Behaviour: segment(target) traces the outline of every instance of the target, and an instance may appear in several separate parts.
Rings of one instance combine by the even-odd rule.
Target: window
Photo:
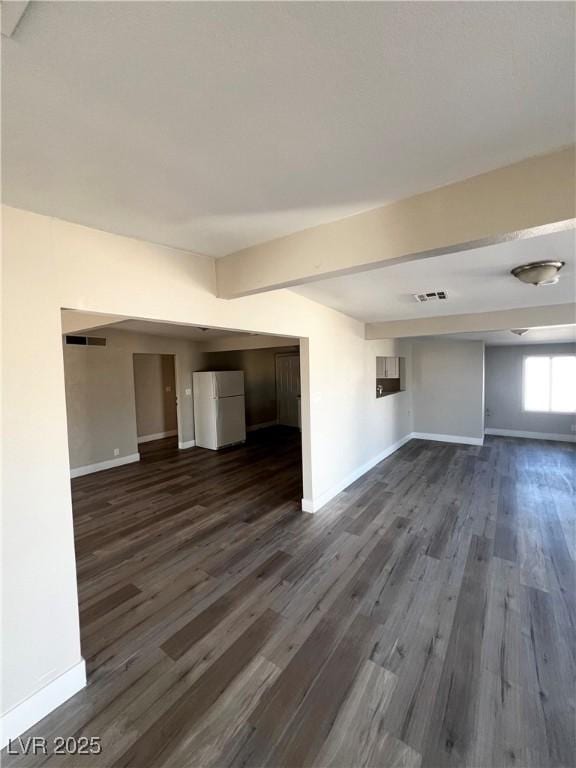
[[[564,355],[562,356],[528,356],[524,358],[524,383],[523,408],[527,411],[566,413],[576,413],[576,355]]]

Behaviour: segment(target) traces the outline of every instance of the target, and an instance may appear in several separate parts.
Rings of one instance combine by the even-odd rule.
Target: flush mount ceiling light
[[[541,261],[518,266],[511,270],[511,274],[522,282],[536,286],[556,284],[559,279],[559,272],[566,262],[561,261]]]
[[[527,333],[529,329],[511,329],[510,332],[518,336],[522,336]]]

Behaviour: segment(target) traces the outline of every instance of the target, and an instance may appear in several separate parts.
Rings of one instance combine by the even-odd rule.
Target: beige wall
[[[136,426],[138,438],[146,437],[177,431],[176,383],[175,370],[175,358],[171,355],[149,354],[138,353],[133,356]]]
[[[236,351],[208,353],[205,357],[205,365],[208,370],[243,370],[245,375],[246,424],[248,428],[275,421],[277,417],[275,360],[278,353],[285,353],[291,349],[298,351],[297,347],[278,347],[266,349],[240,350]]]
[[[414,429],[417,433],[462,437],[481,441],[484,433],[484,342],[476,341],[464,342],[456,341],[412,342],[412,361]]]
[[[81,661],[68,456],[60,310],[53,263],[46,251],[51,229],[50,220],[42,217],[17,217],[3,211],[2,242],[3,246],[2,357],[2,612],[1,692],[2,713],[20,703]]]
[[[137,454],[135,402],[131,358],[121,346],[87,347],[65,345],[63,349],[68,432],[68,447],[71,470],[84,467],[115,458],[114,450],[119,449],[118,458]]]
[[[80,654],[60,312],[62,307],[97,313],[301,338],[304,495],[310,508],[324,501],[410,431],[410,404],[406,393],[376,400],[374,391],[376,356],[395,353],[393,341],[365,341],[363,324],[286,290],[229,301],[216,298],[214,260],[5,207],[3,211],[3,412],[3,504],[4,508],[3,593],[4,628],[2,662],[2,706],[4,712],[42,689],[80,661]],[[41,653],[37,649],[41,630]]]
[[[539,345],[494,346],[486,348],[486,428],[564,435],[576,436],[573,427],[576,423],[576,415],[572,414],[533,413],[522,411],[523,375],[523,359],[525,355],[536,354],[576,354],[576,344],[555,344]]]
[[[87,347],[64,344],[64,364],[68,426],[68,443],[70,467],[75,469],[118,458],[132,456],[138,453],[138,441],[134,373],[134,356],[140,359],[162,355],[174,355],[176,369],[176,389],[179,405],[177,414],[179,440],[184,443],[194,440],[193,397],[185,391],[192,389],[192,371],[202,367],[202,357],[197,346],[184,339],[171,339],[166,337],[124,332],[112,329],[102,329],[92,334],[107,338],[106,346]],[[148,409],[147,419],[157,418],[157,411]],[[118,456],[113,453],[117,448]]]

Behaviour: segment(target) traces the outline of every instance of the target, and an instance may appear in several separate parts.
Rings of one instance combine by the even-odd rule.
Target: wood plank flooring
[[[315,516],[300,513],[301,484],[299,435],[291,430],[275,429],[252,434],[247,445],[216,453],[196,448],[179,453],[171,440],[146,444],[142,462],[72,481],[83,653],[88,665],[89,686],[26,734],[48,738],[49,755],[4,756],[6,766],[98,766],[102,768],[266,767],[482,768],[575,766],[575,667],[576,663],[575,538],[576,450],[568,444],[489,437],[482,448],[413,440],[352,485]],[[51,753],[53,736],[100,736],[102,754],[60,757]]]

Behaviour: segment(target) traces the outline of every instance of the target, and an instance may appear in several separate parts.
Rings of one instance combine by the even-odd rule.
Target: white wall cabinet
[[[385,366],[386,374],[386,378],[400,378],[399,361],[399,357],[385,357],[386,363],[386,368]]]
[[[400,378],[400,361],[399,357],[376,357],[377,366],[376,377],[379,378],[390,378],[395,379]]]

